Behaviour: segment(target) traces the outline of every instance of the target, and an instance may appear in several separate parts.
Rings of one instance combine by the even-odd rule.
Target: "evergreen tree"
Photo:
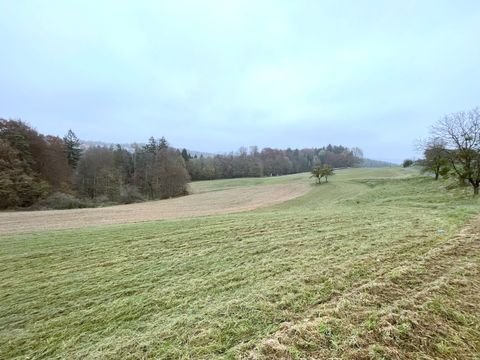
[[[181,154],[183,158],[186,162],[190,160],[192,158],[190,154],[189,154],[185,148],[184,148],[181,153]]]
[[[151,136],[148,141],[148,143],[143,146],[144,151],[148,153],[155,154],[157,151],[157,144],[155,138],[152,136]]]
[[[74,170],[77,166],[79,161],[82,153],[82,149],[80,147],[80,141],[72,130],[70,129],[67,134],[63,139],[66,148],[68,163]]]
[[[160,150],[165,149],[169,147],[169,145],[166,139],[162,136],[158,143],[158,150]]]

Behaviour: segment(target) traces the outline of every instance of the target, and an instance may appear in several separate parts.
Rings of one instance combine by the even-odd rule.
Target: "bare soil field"
[[[232,213],[246,211],[281,203],[305,194],[309,189],[308,183],[288,183],[234,188],[225,190],[193,194],[185,197],[140,203],[99,208],[21,212],[0,212],[0,234],[8,234],[24,232],[32,232],[45,230],[68,229],[103,225],[133,223],[158,220]]]

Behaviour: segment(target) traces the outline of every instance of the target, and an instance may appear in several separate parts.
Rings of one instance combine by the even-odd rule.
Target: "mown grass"
[[[343,357],[348,358],[435,358],[476,358],[480,328],[471,321],[480,320],[471,304],[480,299],[474,279],[479,263],[478,249],[462,243],[463,251],[446,256],[443,251],[459,228],[480,209],[467,190],[446,190],[446,184],[419,175],[413,170],[390,169],[338,171],[328,184],[317,185],[305,196],[273,207],[239,214],[96,228],[2,236],[0,247],[0,358],[116,358],[129,359],[152,358],[174,359]],[[292,181],[314,182],[305,174],[288,177],[232,180],[194,184],[200,191],[214,191],[225,187],[266,185],[271,182]],[[385,317],[390,314],[399,317],[397,338],[384,340]],[[426,288],[430,289],[418,304],[397,304],[397,300],[408,300]],[[431,330],[416,348],[406,346],[420,336],[414,330],[423,327]],[[436,288],[428,287],[442,276],[442,270],[458,269]],[[445,255],[437,259],[432,253]],[[410,318],[403,311],[411,311]],[[440,321],[444,326],[432,325]]]
[[[264,177],[246,178],[224,179],[216,180],[212,181],[208,180],[204,181],[197,181],[190,184],[191,193],[199,193],[223,190],[240,187],[264,185],[283,184],[299,181],[304,181],[309,177],[304,174],[293,174],[291,175]]]

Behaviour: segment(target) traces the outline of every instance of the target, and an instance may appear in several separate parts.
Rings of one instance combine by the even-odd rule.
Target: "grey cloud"
[[[164,135],[175,145],[205,151],[232,151],[243,145],[306,147],[335,143],[362,147],[368,157],[398,161],[414,154],[412,142],[426,133],[430,124],[443,114],[479,105],[480,75],[480,48],[476,45],[480,31],[480,4],[473,1],[368,1],[213,1],[119,2],[111,0],[75,2],[53,1],[0,2],[0,41],[2,53],[0,60],[0,117],[24,118],[43,132],[62,134],[71,126],[81,138],[114,142],[142,141],[152,135]]]

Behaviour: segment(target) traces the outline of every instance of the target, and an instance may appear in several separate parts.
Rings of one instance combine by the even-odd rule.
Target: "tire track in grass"
[[[473,221],[454,236],[411,261],[404,261],[391,270],[384,272],[370,281],[311,309],[302,322],[285,323],[280,330],[260,344],[257,349],[241,356],[245,359],[314,359],[335,358],[358,359],[382,358],[395,359],[416,359],[428,353],[433,355],[432,359],[471,358],[480,352],[480,316],[480,218]],[[463,334],[471,335],[469,339],[459,338],[456,334],[460,329]]]

